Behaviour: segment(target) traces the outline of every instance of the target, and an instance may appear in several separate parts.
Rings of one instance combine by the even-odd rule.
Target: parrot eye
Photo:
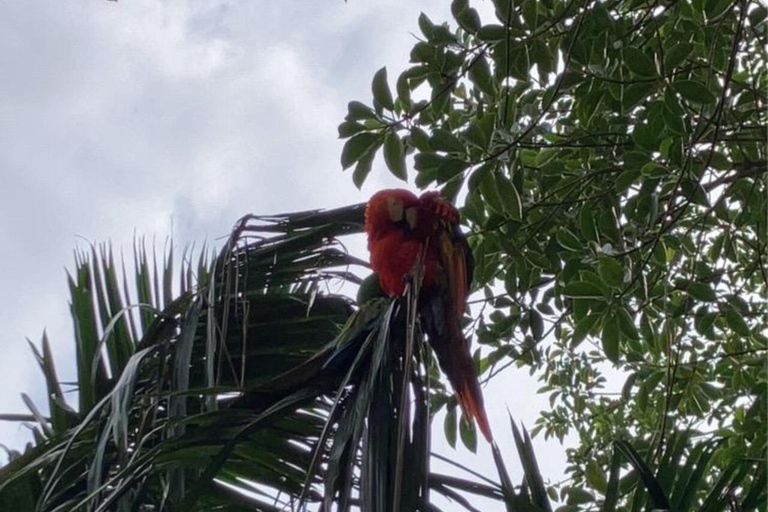
[[[403,202],[397,199],[393,198],[387,198],[387,206],[390,218],[392,222],[396,223],[403,220]]]

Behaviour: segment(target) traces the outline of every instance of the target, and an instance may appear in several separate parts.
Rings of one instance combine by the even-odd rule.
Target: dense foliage
[[[549,437],[577,433],[580,447],[569,452],[571,480],[560,489],[573,507],[606,494],[611,442],[630,438],[670,492],[679,482],[669,464],[687,465],[708,483],[720,482],[722,495],[743,498],[752,481],[765,482],[766,430],[767,276],[766,97],[766,7],[757,1],[709,0],[660,1],[638,0],[495,0],[476,9],[465,0],[453,0],[451,23],[436,23],[423,13],[419,19],[422,38],[411,50],[411,66],[396,77],[393,94],[385,68],[374,75],[372,106],[353,100],[338,133],[347,140],[341,159],[359,187],[366,178],[379,149],[391,173],[406,181],[410,154],[417,187],[439,186],[446,197],[458,198],[478,264],[475,275],[490,313],[481,317],[475,331],[482,348],[481,368],[493,375],[513,362],[537,372],[552,404],[533,430]],[[608,386],[604,373],[611,364],[621,370],[625,382]],[[701,504],[705,493],[701,488],[684,499]],[[741,506],[757,506],[754,495]]]

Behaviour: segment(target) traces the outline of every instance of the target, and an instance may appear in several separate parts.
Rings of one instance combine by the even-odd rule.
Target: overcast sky
[[[376,189],[395,184],[380,164],[359,192],[338,164],[342,143],[335,132],[351,99],[370,101],[370,81],[375,71],[386,64],[391,78],[405,68],[421,10],[437,22],[449,19],[449,1],[297,0],[288,1],[150,0],[69,0],[65,2],[1,2],[0,7],[0,235],[0,268],[4,269],[4,293],[0,294],[0,376],[4,392],[0,396],[0,412],[27,413],[19,393],[28,392],[40,406],[45,406],[43,379],[24,338],[39,342],[43,328],[48,330],[61,378],[74,381],[72,328],[69,321],[65,270],[73,267],[73,249],[87,242],[111,241],[129,254],[134,233],[162,240],[172,232],[177,248],[191,242],[213,242],[226,235],[236,219],[246,213],[270,213],[337,206],[364,201]],[[531,429],[539,409],[547,406],[546,398],[534,396],[539,383],[522,370],[512,370],[485,388],[492,425],[516,480],[521,473],[507,422],[507,407]],[[544,475],[555,482],[563,476],[564,447],[538,438],[535,443]],[[437,450],[495,477],[491,455],[483,445],[476,456],[461,448],[455,452],[441,442]],[[24,427],[0,421],[0,443],[19,449],[30,436]]]

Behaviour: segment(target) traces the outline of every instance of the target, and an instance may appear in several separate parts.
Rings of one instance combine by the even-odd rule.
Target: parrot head
[[[420,199],[411,192],[401,189],[386,189],[378,192],[372,196],[367,205],[365,215],[365,230],[368,236],[368,246],[371,256],[371,267],[379,276],[380,285],[383,292],[392,297],[403,295],[405,288],[405,278],[411,271],[422,248],[423,210]]]
[[[386,189],[378,192],[372,196],[367,205],[365,216],[365,230],[369,237],[369,242],[383,237],[395,230],[406,232],[414,231],[418,224],[420,201],[418,197],[409,191],[401,189]]]

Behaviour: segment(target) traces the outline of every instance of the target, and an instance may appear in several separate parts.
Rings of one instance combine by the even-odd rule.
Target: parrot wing
[[[460,230],[457,224],[441,218],[437,232],[437,239],[439,259],[447,278],[448,289],[451,296],[451,301],[455,306],[455,314],[460,321],[465,313],[474,269],[474,261],[465,236]]]
[[[433,259],[436,286],[431,289],[425,289],[421,302],[421,309],[423,324],[441,367],[455,391],[460,405],[465,414],[474,419],[486,439],[491,442],[492,436],[484,405],[483,398],[469,344],[462,331],[461,320],[466,309],[473,271],[473,258],[465,237],[458,226],[458,213],[453,206],[439,198],[430,198],[428,203],[437,215],[435,229],[428,242],[427,259]]]

